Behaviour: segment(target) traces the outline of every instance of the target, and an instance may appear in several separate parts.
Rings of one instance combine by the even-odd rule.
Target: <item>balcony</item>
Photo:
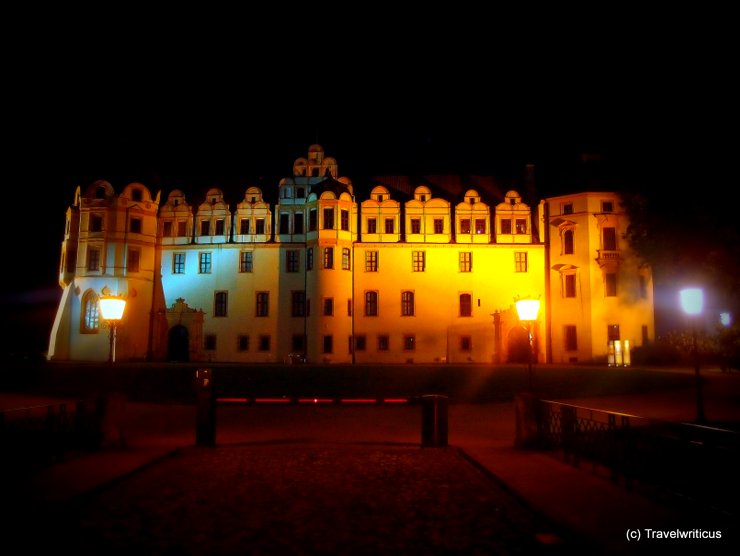
[[[596,261],[600,267],[610,263],[615,264],[621,263],[622,258],[619,250],[610,250],[599,249],[597,252],[597,256]]]

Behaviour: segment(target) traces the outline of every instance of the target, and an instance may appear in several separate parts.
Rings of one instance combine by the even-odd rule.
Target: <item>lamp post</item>
[[[115,362],[115,349],[117,330],[123,315],[126,303],[125,297],[121,296],[104,295],[100,297],[99,304],[102,317],[108,324],[110,330],[109,343],[109,352],[108,363],[111,364]]]
[[[695,369],[696,391],[696,419],[697,423],[701,424],[705,422],[705,418],[700,370],[700,360],[697,336],[697,325],[696,318],[703,312],[703,290],[699,288],[693,287],[680,290],[680,301],[683,311],[692,318],[692,354],[694,361]]]
[[[532,391],[532,370],[534,346],[532,329],[534,323],[537,319],[538,312],[540,307],[540,301],[537,299],[520,299],[515,302],[519,319],[524,325],[527,331],[529,347],[528,352],[528,377],[529,391]]]

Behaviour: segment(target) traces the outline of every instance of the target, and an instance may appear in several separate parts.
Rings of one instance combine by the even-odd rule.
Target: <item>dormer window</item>
[[[516,199],[512,198],[510,198],[509,201],[512,206],[516,205]]]
[[[142,191],[139,189],[133,189],[132,192],[132,200],[136,202],[141,202],[142,200]]]
[[[95,198],[98,199],[104,199],[105,197],[105,187],[100,186],[102,187],[97,187],[95,190]]]

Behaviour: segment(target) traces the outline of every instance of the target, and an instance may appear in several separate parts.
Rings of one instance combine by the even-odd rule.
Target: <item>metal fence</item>
[[[726,513],[736,514],[739,490],[737,477],[740,472],[740,433],[726,430],[686,423],[674,423],[648,419],[637,416],[582,407],[538,399],[535,410],[537,437],[536,444],[539,448],[555,451],[566,461],[576,466],[590,465],[593,471],[603,471],[609,474],[612,480],[625,486],[673,500],[682,500]]]

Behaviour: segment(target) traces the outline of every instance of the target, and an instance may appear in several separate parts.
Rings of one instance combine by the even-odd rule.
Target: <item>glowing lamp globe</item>
[[[519,318],[522,321],[536,321],[540,305],[540,301],[531,299],[524,299],[516,301],[516,307]]]
[[[704,300],[703,297],[703,290],[699,288],[686,288],[680,291],[680,301],[683,311],[688,315],[698,315],[702,313]]]
[[[121,320],[125,308],[126,302],[125,298],[114,296],[102,296],[99,300],[99,305],[102,317],[105,320]]]

